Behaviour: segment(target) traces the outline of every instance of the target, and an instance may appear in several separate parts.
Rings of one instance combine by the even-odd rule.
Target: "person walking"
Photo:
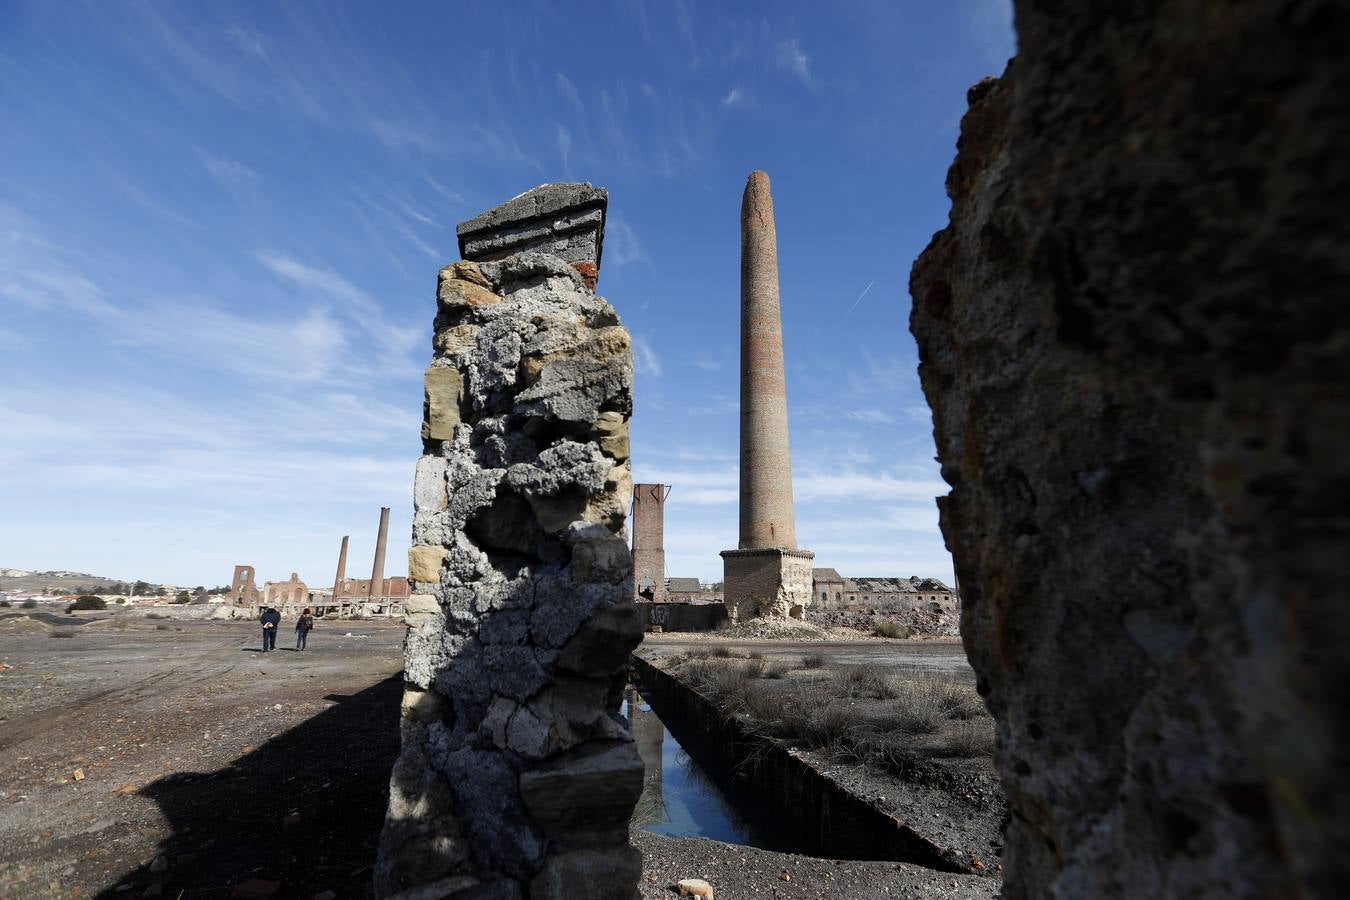
[[[305,649],[309,631],[314,627],[314,620],[310,608],[305,608],[298,619],[296,625],[295,630],[297,634],[297,639],[296,650],[301,651]]]
[[[281,619],[280,613],[274,608],[269,607],[264,610],[260,617],[263,630],[263,652],[267,652],[275,649],[277,629]]]

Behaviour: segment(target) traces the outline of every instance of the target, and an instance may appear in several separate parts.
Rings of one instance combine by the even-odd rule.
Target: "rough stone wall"
[[[812,552],[801,550],[766,549],[754,550],[723,551],[725,578],[725,606],[732,622],[739,622],[758,617],[803,617],[804,611],[812,602]]]
[[[441,271],[434,362],[426,374],[424,453],[417,466],[405,657],[402,751],[392,774],[390,803],[375,876],[380,897],[633,897],[640,870],[640,856],[627,840],[628,819],[642,786],[642,764],[618,713],[629,654],[640,639],[624,527],[632,487],[627,455],[632,381],[631,341],[608,303],[593,294],[569,260],[526,252],[497,263],[460,262]]]
[[[1020,54],[1002,78],[975,86],[948,182],[953,214],[913,269],[911,320],[949,496],[940,500],[942,526],[961,580],[963,640],[999,730],[998,763],[1011,807],[1005,864],[1008,897],[1332,896],[1344,890],[1350,807],[1344,691],[1350,683],[1350,612],[1343,600],[1350,476],[1350,336],[1345,309],[1350,283],[1344,198],[1350,197],[1347,14],[1345,4],[1261,2],[1225,6],[1017,3]]]

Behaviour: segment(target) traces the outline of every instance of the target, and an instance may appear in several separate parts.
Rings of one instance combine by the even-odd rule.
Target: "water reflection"
[[[705,837],[721,841],[776,849],[778,843],[738,814],[716,783],[691,759],[636,690],[628,687],[621,712],[626,718],[645,767],[643,792],[634,810],[633,825],[643,830],[674,837]]]

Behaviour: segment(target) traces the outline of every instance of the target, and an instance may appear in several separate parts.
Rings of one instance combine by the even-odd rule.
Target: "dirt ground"
[[[383,817],[389,769],[396,751],[402,625],[326,622],[310,636],[310,650],[261,653],[257,628],[250,624],[141,620],[121,630],[103,619],[54,632],[0,621],[0,681],[0,897],[224,897],[248,877],[285,882],[290,896],[307,897],[330,889],[339,897],[369,897],[370,864]]]
[[[39,622],[20,615],[0,619],[0,898],[223,898],[251,879],[280,883],[276,897],[370,898],[371,868],[386,803],[388,774],[398,747],[397,723],[403,627],[396,623],[321,622],[303,654],[285,648],[291,635],[284,627],[278,652],[261,655],[257,630],[251,623],[137,619],[98,614]],[[701,873],[719,887],[718,898],[847,896],[990,896],[992,879],[955,876],[887,863],[836,862],[711,842],[640,835],[636,839],[648,857],[643,896],[674,896],[673,881]],[[953,648],[935,654],[924,642],[851,642],[839,652],[908,656],[940,662]],[[800,646],[758,644],[767,653],[800,652]]]

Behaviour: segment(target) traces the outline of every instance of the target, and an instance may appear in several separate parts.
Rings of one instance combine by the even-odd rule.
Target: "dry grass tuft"
[[[55,628],[50,634],[50,638],[73,638],[76,634],[76,630],[69,628]]]
[[[853,696],[864,696],[882,699],[890,699],[899,695],[896,676],[893,670],[874,663],[837,669],[834,673],[836,680],[840,681],[846,693]]]
[[[947,736],[937,752],[947,755],[964,758],[972,758],[993,755],[995,748],[995,734],[992,719],[985,718],[981,720],[966,721],[960,722]]]
[[[913,632],[910,628],[894,621],[883,619],[875,620],[872,626],[874,635],[880,637],[906,639],[912,636]]]
[[[803,674],[780,685],[768,684],[799,668],[815,668],[825,661],[803,659],[800,667],[781,660],[765,659],[762,654],[748,659],[722,658],[690,659],[683,665],[683,680],[714,702],[725,717],[744,717],[760,733],[826,753],[843,762],[865,766],[874,765],[902,775],[916,764],[916,753],[959,758],[990,756],[994,750],[993,726],[972,687],[950,677],[905,671],[874,664],[845,667],[814,675]]]
[[[810,653],[803,656],[801,660],[801,667],[808,669],[818,669],[823,667],[826,661],[824,655],[820,653]]]

